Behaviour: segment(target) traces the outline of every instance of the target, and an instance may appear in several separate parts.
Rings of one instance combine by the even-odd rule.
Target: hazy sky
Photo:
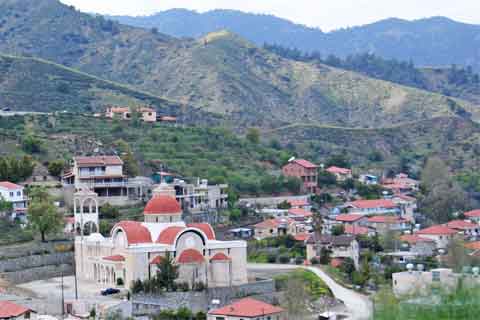
[[[412,19],[442,15],[464,22],[480,24],[480,0],[61,0],[62,2],[73,5],[83,11],[111,14],[134,15],[145,15],[173,8],[187,8],[196,10],[201,12],[219,8],[226,9],[236,9],[249,12],[260,13],[268,13],[291,20],[297,23],[318,27],[325,31],[338,28],[365,24],[389,17],[397,17],[407,19]]]

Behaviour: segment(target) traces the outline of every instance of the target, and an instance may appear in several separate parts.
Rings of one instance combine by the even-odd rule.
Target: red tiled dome
[[[221,252],[216,254],[209,260],[212,261],[230,261],[231,259],[223,253],[222,254]]]
[[[182,264],[195,263],[201,263],[205,261],[203,255],[198,251],[194,249],[187,249],[182,252],[178,258],[177,262]]]
[[[112,230],[115,230],[119,228],[122,229],[126,236],[128,244],[151,243],[152,241],[150,231],[144,226],[140,222],[130,221],[122,221],[117,223]]]
[[[156,243],[167,244],[173,244],[177,235],[185,229],[184,227],[174,226],[170,227],[169,227],[162,231],[157,239]]]
[[[169,196],[155,196],[148,202],[144,209],[144,214],[178,214],[182,212],[180,205],[177,200],[173,197]]]
[[[164,258],[163,256],[157,256],[150,261],[150,265],[157,265],[161,263]]]
[[[216,239],[214,230],[213,229],[210,224],[206,223],[191,223],[187,225],[190,228],[196,228],[200,230],[207,236],[208,240],[214,240]]]

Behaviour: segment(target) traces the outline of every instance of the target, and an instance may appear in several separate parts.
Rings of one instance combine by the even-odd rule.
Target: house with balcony
[[[27,207],[27,199],[24,193],[24,187],[7,181],[2,181],[0,184],[0,194],[4,201],[11,203],[13,212],[12,213],[12,218],[25,216],[26,211]]]
[[[71,198],[75,192],[86,188],[96,193],[98,197],[100,204],[108,203],[112,205],[124,205],[139,201],[146,197],[147,191],[143,189],[144,185],[143,181],[130,180],[123,172],[123,162],[119,156],[94,156],[90,157],[75,157],[70,170],[65,173],[62,180],[66,195],[71,191]],[[70,203],[71,199],[66,199]]]
[[[300,179],[302,182],[302,191],[308,193],[315,193],[317,189],[318,185],[318,166],[314,164],[309,161],[302,159],[296,159],[292,160],[282,168],[282,172],[285,177],[294,177]]]

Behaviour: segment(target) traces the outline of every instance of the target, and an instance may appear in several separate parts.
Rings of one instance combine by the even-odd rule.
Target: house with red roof
[[[378,215],[393,214],[400,213],[399,206],[390,199],[376,199],[374,200],[358,200],[349,202],[345,205],[348,209],[350,213],[354,214],[369,215]]]
[[[132,112],[130,107],[122,107],[110,106],[106,108],[105,117],[111,119],[118,118],[124,120],[132,120]],[[157,118],[157,113],[155,109],[148,107],[140,107],[135,110],[141,115],[141,120],[145,122],[156,122]]]
[[[468,236],[475,236],[479,235],[480,225],[467,220],[452,220],[447,223],[443,224],[449,228],[456,230]]]
[[[114,225],[108,238],[98,233],[94,233],[83,237],[77,236],[75,243],[75,261],[80,279],[99,283],[105,287],[109,286],[114,287],[121,278],[126,287],[131,285],[132,281],[149,279],[157,273],[157,264],[168,257],[179,266],[179,277],[177,281],[192,284],[202,283],[210,287],[220,287],[243,284],[247,283],[247,245],[245,241],[221,241],[216,238],[216,234],[212,226],[207,223],[187,223],[182,220],[182,211],[180,205],[174,197],[174,189],[161,188],[144,207],[144,221],[121,221]]]
[[[464,213],[464,215],[465,217],[473,222],[480,223],[480,209],[476,209]]]
[[[294,177],[299,179],[303,182],[302,188],[304,192],[309,193],[315,193],[318,186],[318,166],[314,164],[307,160],[301,159],[294,159],[287,164],[282,168],[282,172],[285,177]]]
[[[381,215],[379,216],[373,216],[367,219],[367,223],[369,227],[373,229],[379,234],[385,234],[390,231],[394,231],[399,232],[406,230],[410,228],[410,223],[405,219],[398,216],[392,215]]]
[[[458,234],[458,230],[453,229],[448,227],[444,225],[435,225],[430,227],[419,230],[415,234],[423,238],[427,238],[435,241],[437,249],[443,249],[447,248],[450,243],[454,238],[454,236]]]
[[[313,216],[313,213],[309,210],[308,210],[301,208],[293,208],[288,210],[288,216],[293,219],[297,221],[305,221],[309,219]]]
[[[340,182],[352,178],[352,170],[347,168],[343,168],[334,166],[332,166],[328,168],[324,171],[328,172],[336,177],[336,180]]]
[[[375,231],[370,229],[367,227],[359,226],[348,224],[344,226],[344,233],[347,234],[356,236],[359,235],[374,235],[375,233]]]
[[[0,301],[0,319],[32,319],[32,314],[34,314],[33,310],[27,307],[25,307],[9,301]]]
[[[260,320],[258,319],[267,320],[287,320],[287,316],[286,312],[283,308],[266,303],[262,301],[251,298],[244,298],[233,303],[217,309],[209,310],[207,318],[209,320],[232,320],[249,319]]]
[[[0,195],[2,199],[10,203],[15,214],[24,214],[26,210],[27,206],[27,201],[26,197],[24,193],[24,187],[7,181],[0,181]]]

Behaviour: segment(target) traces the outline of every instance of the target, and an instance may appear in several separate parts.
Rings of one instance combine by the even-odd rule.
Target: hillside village
[[[261,47],[227,30],[218,30],[193,38],[180,38],[160,33],[157,27],[136,26],[141,17],[112,17],[130,22],[127,26],[99,15],[87,14],[56,0],[0,0],[0,319],[20,319],[285,320],[324,320],[477,319],[480,306],[480,174],[479,77],[471,66],[434,66],[429,69],[366,52],[341,58],[265,42]],[[288,23],[284,26],[307,32],[305,28]],[[254,15],[257,22],[271,16]],[[444,20],[428,19],[423,23],[438,23]],[[328,33],[315,35],[326,41]]]

